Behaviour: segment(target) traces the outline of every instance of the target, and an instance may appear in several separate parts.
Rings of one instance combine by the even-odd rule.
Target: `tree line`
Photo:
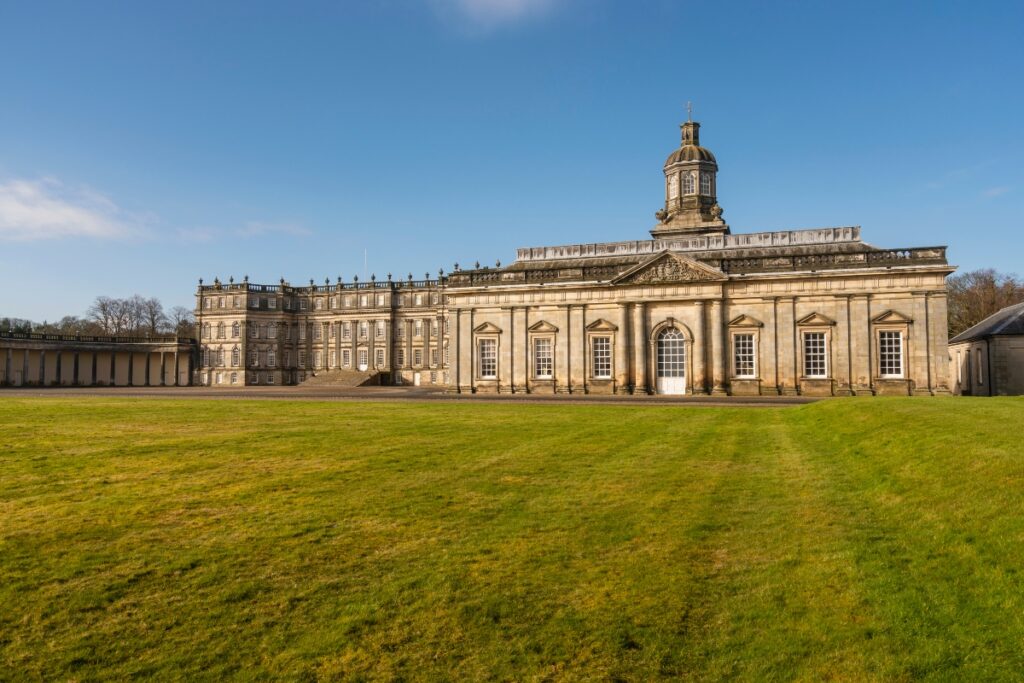
[[[160,300],[154,297],[147,298],[137,294],[127,298],[98,296],[82,317],[72,315],[66,316],[55,322],[35,322],[30,320],[7,317],[0,319],[0,332],[29,332],[74,335],[142,336],[173,335],[181,337],[194,337],[194,319],[192,311],[182,306],[175,306],[166,311]]]
[[[980,269],[950,276],[947,280],[948,324],[949,336],[952,338],[1005,307],[1017,303],[1024,302],[1024,280],[1012,274],[1001,274],[992,269]]]

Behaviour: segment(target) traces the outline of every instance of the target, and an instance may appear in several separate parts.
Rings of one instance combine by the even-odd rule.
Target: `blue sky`
[[[168,306],[191,305],[196,279],[246,275],[259,282],[362,275],[365,248],[371,272],[422,275],[454,264],[510,262],[518,246],[647,238],[662,200],[661,164],[676,144],[686,101],[693,101],[703,141],[719,158],[719,201],[734,232],[858,224],[868,242],[889,247],[948,245],[952,264],[1024,274],[1024,139],[1020,120],[1024,105],[1024,2],[735,3],[587,0],[393,0],[316,3],[209,2],[123,3],[0,0],[0,314],[42,320],[83,313],[96,294],[158,296]]]

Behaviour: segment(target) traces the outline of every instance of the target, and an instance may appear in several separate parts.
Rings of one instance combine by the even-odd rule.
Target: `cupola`
[[[689,118],[681,126],[681,145],[667,157],[663,170],[665,178],[665,206],[654,214],[660,223],[651,230],[651,235],[656,238],[711,233],[729,234],[729,227],[721,218],[723,212],[717,201],[716,187],[717,163],[711,151],[701,146],[699,138],[700,124]]]

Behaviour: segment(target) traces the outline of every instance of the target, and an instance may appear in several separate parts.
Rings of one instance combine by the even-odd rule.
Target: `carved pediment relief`
[[[502,330],[498,327],[492,323],[488,322],[482,324],[474,329],[474,333],[479,335],[488,334],[501,334]]]
[[[530,332],[541,333],[558,333],[558,328],[552,324],[546,321],[540,321],[528,327]]]
[[[879,315],[872,319],[872,322],[876,324],[910,324],[914,321],[903,314],[893,310],[889,310]]]
[[[628,270],[613,280],[614,284],[672,283],[680,282],[711,281],[719,281],[726,280],[727,276],[721,271],[693,259],[672,252],[664,251],[650,259]]]
[[[797,325],[810,326],[830,326],[835,325],[835,321],[819,313],[815,312],[797,321]]]
[[[593,332],[614,332],[618,330],[618,327],[609,321],[603,319],[599,319],[587,325],[585,330]]]
[[[763,323],[760,321],[750,316],[744,314],[735,318],[728,323],[729,327],[763,327]]]

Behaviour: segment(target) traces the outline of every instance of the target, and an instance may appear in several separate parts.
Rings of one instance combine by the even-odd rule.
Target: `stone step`
[[[376,372],[347,370],[336,370],[319,371],[315,374],[307,373],[306,378],[300,385],[304,386],[325,386],[352,387],[378,383]]]

